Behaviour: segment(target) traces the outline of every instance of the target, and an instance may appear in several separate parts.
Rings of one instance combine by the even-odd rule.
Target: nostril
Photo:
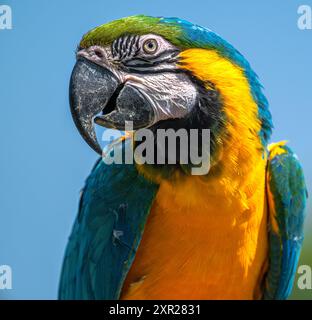
[[[103,54],[101,50],[99,49],[95,49],[94,52],[95,55],[100,58],[103,58]]]

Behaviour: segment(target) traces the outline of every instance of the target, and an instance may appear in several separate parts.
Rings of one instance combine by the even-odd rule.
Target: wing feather
[[[159,187],[139,175],[134,165],[107,165],[102,161],[98,161],[87,180],[80,201],[78,214],[71,233],[65,254],[59,288],[59,299],[118,299],[124,278],[132,263],[143,232],[146,220],[155,195]]]
[[[270,245],[269,268],[267,275],[264,294],[264,299],[277,299],[281,300],[286,299],[290,295],[293,285],[303,240],[303,229],[307,196],[307,192],[302,169],[297,157],[286,144],[286,142],[280,142],[269,147],[269,156],[267,170],[267,192],[269,208],[270,222],[270,228],[269,241]]]

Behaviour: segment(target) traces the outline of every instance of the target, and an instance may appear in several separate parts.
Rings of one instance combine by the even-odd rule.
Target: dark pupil
[[[151,49],[155,48],[154,47],[154,43],[153,42],[149,42],[148,44],[148,48]]]

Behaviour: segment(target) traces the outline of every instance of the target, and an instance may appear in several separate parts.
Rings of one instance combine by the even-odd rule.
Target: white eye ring
[[[156,52],[158,48],[158,44],[156,40],[154,39],[150,39],[146,40],[143,44],[143,48],[144,52],[148,54],[152,54]]]

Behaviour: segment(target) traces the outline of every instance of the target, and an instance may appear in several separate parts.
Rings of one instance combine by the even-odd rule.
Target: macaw
[[[284,141],[268,145],[273,126],[266,97],[256,74],[241,53],[215,33],[205,28],[178,18],[159,18],[140,15],[123,18],[97,27],[84,35],[77,49],[77,59],[70,81],[70,102],[73,118],[79,131],[88,144],[98,153],[102,152],[95,133],[94,124],[124,131],[126,121],[133,121],[134,130],[149,128],[154,131],[159,128],[210,129],[210,171],[204,176],[190,174],[189,164],[108,164],[100,157],[87,179],[80,200],[78,214],[71,233],[65,254],[59,288],[59,299],[286,299],[291,293],[303,239],[303,230],[307,193],[302,169],[298,159]],[[120,148],[134,147],[123,141]]]

